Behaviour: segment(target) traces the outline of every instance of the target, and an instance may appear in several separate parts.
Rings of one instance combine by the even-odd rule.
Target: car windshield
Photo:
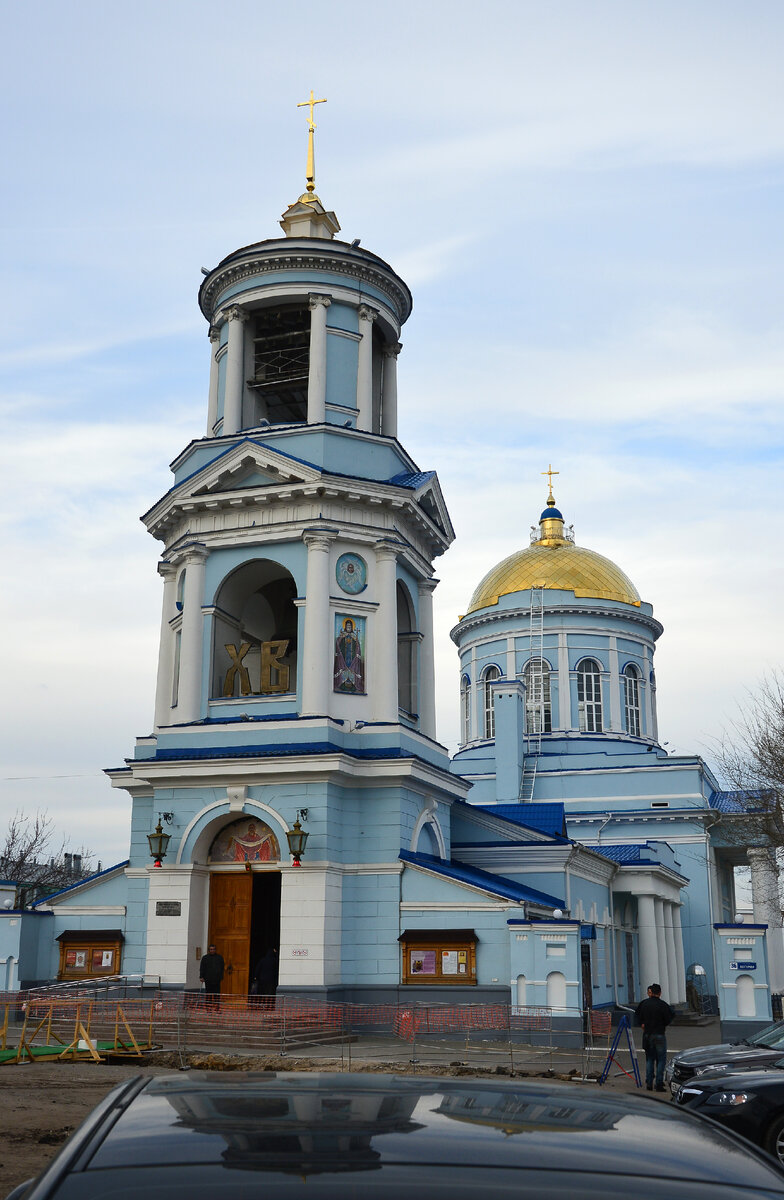
[[[784,1022],[777,1022],[747,1039],[748,1044],[762,1046],[772,1048],[780,1048],[784,1049]]]

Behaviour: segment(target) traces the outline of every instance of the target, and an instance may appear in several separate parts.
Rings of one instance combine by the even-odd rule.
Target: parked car
[[[784,1021],[779,1021],[750,1036],[737,1042],[698,1047],[678,1053],[668,1063],[665,1074],[665,1080],[674,1095],[682,1084],[714,1067],[721,1067],[727,1070],[761,1069],[773,1064],[784,1056]]]
[[[784,1174],[765,1154],[710,1122],[644,1095],[630,1095],[593,1086],[535,1081],[442,1079],[374,1074],[219,1073],[194,1072],[133,1079],[114,1090],[72,1136],[39,1179],[10,1193],[14,1200],[93,1200],[100,1197],[115,1200],[209,1200],[274,1196],[276,1200],[431,1200],[487,1200],[494,1196],[534,1196],[554,1200],[596,1200],[637,1195],[649,1200],[731,1200],[784,1197]]]
[[[676,1095],[678,1105],[706,1116],[760,1146],[784,1165],[784,1066],[757,1070],[730,1072],[717,1068],[708,1071],[680,1086]]]

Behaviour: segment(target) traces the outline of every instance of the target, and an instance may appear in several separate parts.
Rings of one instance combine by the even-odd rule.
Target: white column
[[[331,649],[334,644],[334,636],[329,628],[330,604],[330,547],[337,535],[337,531],[324,528],[306,530],[302,537],[308,549],[302,679],[302,696],[301,715],[329,715],[331,661]]]
[[[610,731],[618,732],[622,729],[621,720],[619,662],[616,637],[612,634],[609,638],[610,712]]]
[[[373,719],[380,722],[398,723],[397,628],[397,600],[396,591],[397,545],[380,542],[375,544],[377,595],[379,606],[374,617],[373,639],[374,645],[372,656],[374,667],[371,685]]]
[[[479,723],[480,713],[479,709],[481,688],[477,673],[477,659],[476,646],[471,647],[470,667],[469,725],[470,741],[478,738],[483,730]]]
[[[516,677],[516,667],[515,640],[513,635],[509,635],[506,640],[506,662],[505,675],[508,680],[514,680]]]
[[[231,435],[240,431],[242,420],[242,404],[245,386],[244,373],[244,325],[248,315],[239,306],[235,305],[227,310],[226,316],[229,323],[229,327],[225,381],[224,411],[222,431],[223,435]]]
[[[309,367],[307,401],[307,420],[309,424],[319,424],[325,422],[325,411],[327,368],[327,309],[331,303],[331,297],[313,294],[308,297],[311,316],[309,354]]]
[[[402,347],[401,342],[385,346],[384,351],[382,387],[382,427],[381,432],[386,436],[397,437],[397,357]]]
[[[154,726],[156,730],[169,721],[170,715],[172,688],[172,673],[174,657],[174,636],[169,623],[175,614],[177,566],[168,562],[161,562],[158,566],[158,571],[164,581],[159,648],[159,655],[156,686]]]
[[[747,848],[747,856],[751,871],[753,914],[755,923],[768,925],[767,943],[771,992],[784,992],[784,944],[782,940],[782,922],[778,875],[773,851],[767,847]]]
[[[377,318],[377,313],[363,304],[358,310],[360,340],[358,351],[357,403],[358,410],[357,429],[372,432],[372,340],[373,323]]]
[[[667,996],[670,994],[669,975],[667,967],[667,953],[664,922],[663,902],[659,897],[654,897],[656,934],[658,957],[658,966],[659,970],[658,981],[661,986],[663,995]]]
[[[652,739],[655,737],[652,704],[652,689],[650,681],[651,666],[649,650],[646,645],[643,649],[644,666],[643,664],[644,678],[642,685],[642,692],[644,716],[644,725],[643,730],[644,736]]]
[[[217,420],[218,406],[218,392],[219,370],[216,356],[219,347],[220,333],[219,329],[211,325],[209,330],[210,352],[210,363],[209,386],[207,428],[206,432],[208,437],[214,436],[214,427]]]
[[[564,730],[570,730],[574,728],[572,720],[569,661],[567,635],[565,631],[560,631],[558,635],[558,703],[559,707],[557,728]]]
[[[676,962],[678,986],[678,998],[680,1003],[686,1003],[686,980],[685,976],[686,966],[685,962],[681,918],[681,906],[676,903],[673,907],[673,928],[675,944]]]
[[[648,985],[659,980],[659,962],[656,932],[656,919],[654,897],[646,894],[637,896],[638,951],[640,978],[640,995],[644,998]]]
[[[432,579],[419,581],[418,586],[419,620],[419,630],[422,635],[422,641],[420,645],[418,690],[419,728],[423,734],[435,740],[436,736],[434,646],[433,627],[433,593],[439,580]]]
[[[203,657],[203,612],[205,576],[205,567],[208,551],[203,545],[195,544],[186,549],[183,560],[186,568],[181,635],[179,685],[176,719],[179,724],[196,720],[201,716],[201,700]]]
[[[678,975],[673,922],[673,906],[671,902],[663,901],[663,912],[666,956],[669,986],[669,991],[665,998],[670,1004],[676,1004],[682,1001],[678,991]]]

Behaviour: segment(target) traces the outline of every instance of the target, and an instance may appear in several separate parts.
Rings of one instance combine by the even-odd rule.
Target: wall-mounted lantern
[[[295,822],[292,829],[287,831],[286,835],[289,847],[293,860],[292,866],[297,867],[301,866],[300,860],[305,848],[309,834],[301,829],[300,818],[301,816],[303,821],[307,821],[308,813],[308,809],[297,809]]]
[[[153,859],[153,868],[161,868],[162,864],[161,860],[165,857],[170,839],[170,835],[163,832],[161,821],[165,820],[167,824],[171,824],[173,819],[173,814],[169,812],[165,813],[160,813],[157,825],[155,831],[147,836],[151,855]]]

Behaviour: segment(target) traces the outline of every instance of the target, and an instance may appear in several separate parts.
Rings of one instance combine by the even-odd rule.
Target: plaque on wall
[[[177,901],[156,901],[156,916],[181,916],[181,902]]]

